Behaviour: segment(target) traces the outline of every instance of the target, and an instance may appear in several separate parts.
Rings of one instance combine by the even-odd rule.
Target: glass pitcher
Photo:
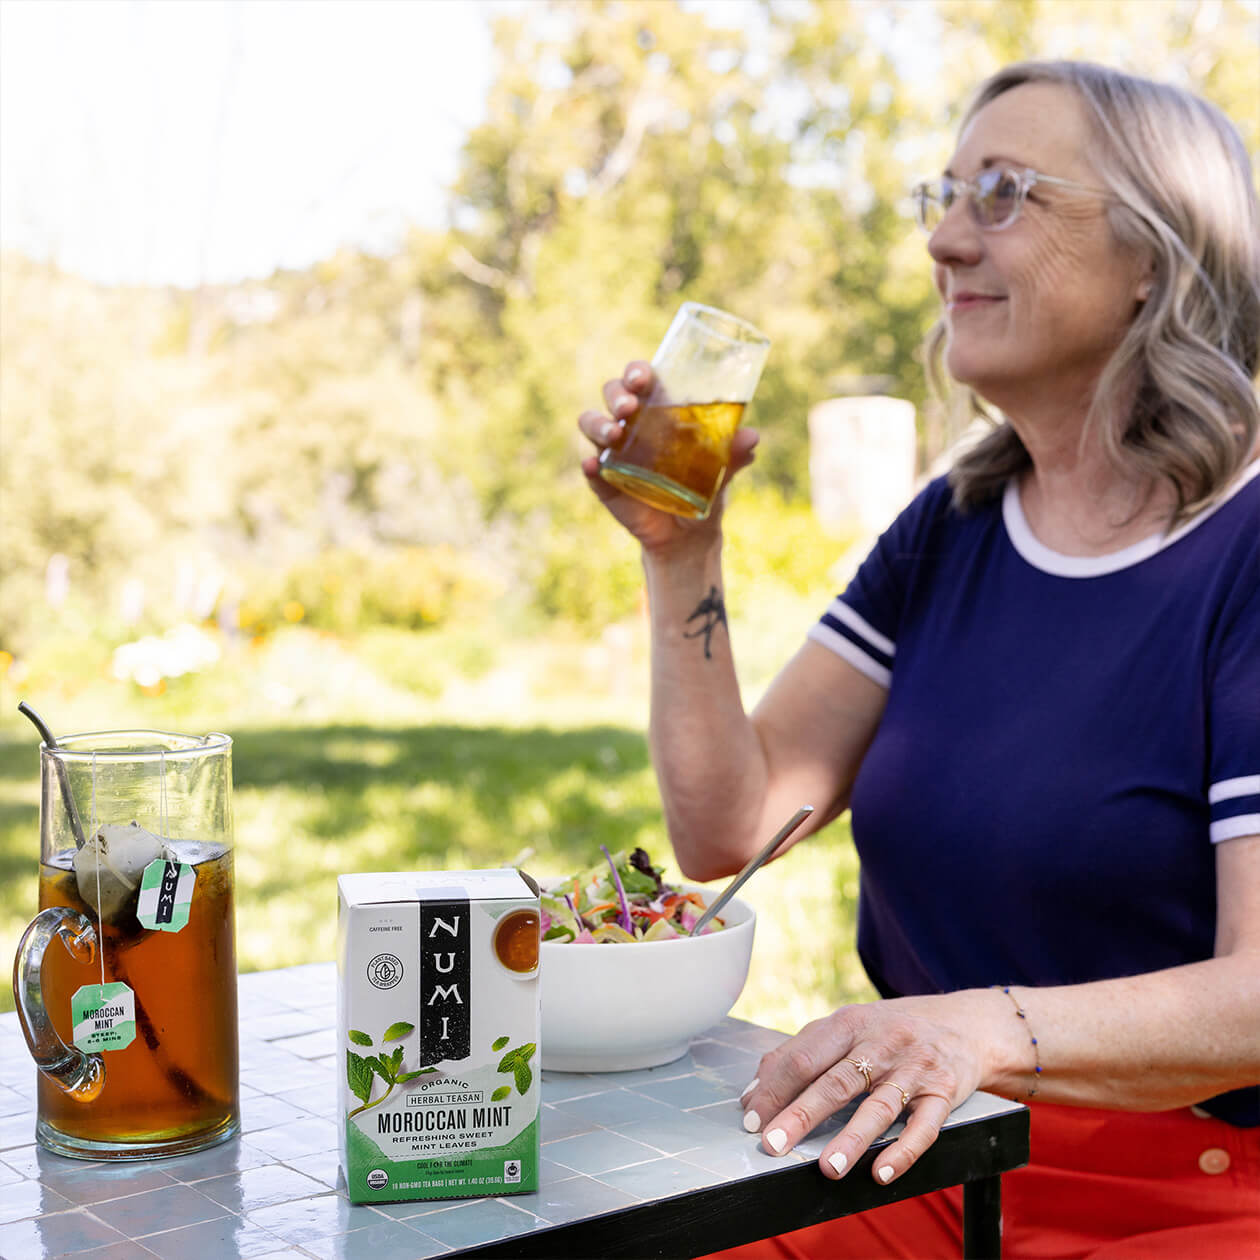
[[[239,1131],[239,1077],[233,879],[231,739],[222,734],[195,736],[153,731],[115,731],[70,736],[40,748],[41,775],[39,913],[23,934],[13,968],[18,1017],[39,1071],[36,1139],[59,1154],[92,1159],[137,1159],[191,1152],[230,1138]]]

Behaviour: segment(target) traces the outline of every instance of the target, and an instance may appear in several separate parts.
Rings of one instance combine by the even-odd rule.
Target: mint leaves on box
[[[529,1063],[536,1050],[536,1043],[526,1043],[503,1054],[497,1069],[499,1073],[512,1073],[517,1091],[523,1097],[528,1091],[533,1081],[533,1071]],[[506,1084],[495,1089],[491,1096],[491,1102],[501,1101],[511,1094],[511,1086]],[[495,1040],[490,1049],[496,1052],[502,1050],[509,1040],[506,1035]]]
[[[438,1073],[437,1067],[424,1067],[410,1071],[401,1071],[406,1051],[400,1044],[388,1053],[383,1050],[375,1055],[362,1056],[347,1048],[347,1079],[350,1091],[363,1104],[350,1112],[348,1118],[381,1104],[389,1097],[395,1087],[425,1075]],[[501,1073],[511,1073],[517,1092],[524,1097],[532,1085],[533,1070],[529,1062],[536,1052],[536,1043],[526,1043],[508,1051],[502,1057],[496,1070]],[[414,1031],[415,1025],[401,1020],[389,1026],[381,1037],[381,1042],[400,1041]],[[374,1048],[373,1038],[362,1030],[348,1029],[347,1035],[352,1044],[365,1048]],[[513,1085],[505,1084],[495,1089],[490,1100],[497,1103],[511,1094]],[[386,1092],[374,1101],[371,1097],[376,1076],[387,1085]],[[493,1042],[491,1051],[502,1051],[511,1038],[502,1035]]]
[[[347,1049],[347,1080],[351,1092],[363,1104],[349,1113],[351,1117],[384,1102],[390,1095],[396,1085],[403,1084],[423,1075],[437,1073],[436,1067],[424,1067],[411,1071],[401,1071],[406,1050],[400,1044],[387,1054],[384,1050],[375,1055],[361,1056]],[[414,1025],[403,1020],[389,1026],[381,1036],[382,1042],[400,1041],[414,1031]],[[371,1036],[359,1030],[349,1029],[347,1034],[350,1041],[361,1047],[374,1047]],[[386,1093],[372,1102],[373,1080],[378,1076],[386,1084]]]

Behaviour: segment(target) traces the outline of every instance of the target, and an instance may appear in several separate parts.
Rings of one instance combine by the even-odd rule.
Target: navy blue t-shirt
[[[886,709],[853,788],[852,827],[861,862],[858,949],[873,984],[884,996],[941,992],[999,983],[1034,986],[1077,983],[1141,973],[1211,958],[1216,927],[1215,844],[1260,833],[1260,460],[1247,468],[1225,499],[1177,530],[1103,557],[1068,557],[1047,549],[1030,532],[1013,482],[1000,500],[965,514],[955,509],[944,478],[931,482],[880,538],[854,578],[809,634],[889,690]],[[1235,1123],[1260,1124],[1260,1088],[1213,1099],[1210,1109]]]

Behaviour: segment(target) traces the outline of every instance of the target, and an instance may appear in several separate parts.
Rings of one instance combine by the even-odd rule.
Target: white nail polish
[[[781,1129],[776,1128],[766,1133],[765,1138],[766,1143],[771,1147],[776,1154],[782,1153],[786,1145],[787,1137],[786,1133]]]
[[[885,1185],[894,1177],[894,1169],[890,1166],[886,1165],[878,1170],[878,1177]]]
[[[828,1161],[831,1165],[837,1174],[842,1174],[847,1165],[847,1158],[843,1153],[837,1152],[828,1157]]]
[[[758,1113],[754,1110],[750,1110],[744,1113],[742,1122],[744,1130],[749,1133],[754,1133],[760,1130],[761,1122]]]
[[[742,1099],[751,1093],[759,1083],[759,1078],[754,1078],[740,1093],[739,1098]]]

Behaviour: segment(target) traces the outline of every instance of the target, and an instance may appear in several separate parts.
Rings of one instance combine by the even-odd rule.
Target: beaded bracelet
[[[1030,1100],[1037,1094],[1042,1070],[1040,1059],[1038,1040],[1032,1033],[1028,1025],[1026,1012],[1008,985],[995,985],[990,988],[999,989],[1010,998],[1015,1008],[1015,1013],[1023,1021],[1033,1049],[1035,1064],[1033,1085],[1025,1097]]]

